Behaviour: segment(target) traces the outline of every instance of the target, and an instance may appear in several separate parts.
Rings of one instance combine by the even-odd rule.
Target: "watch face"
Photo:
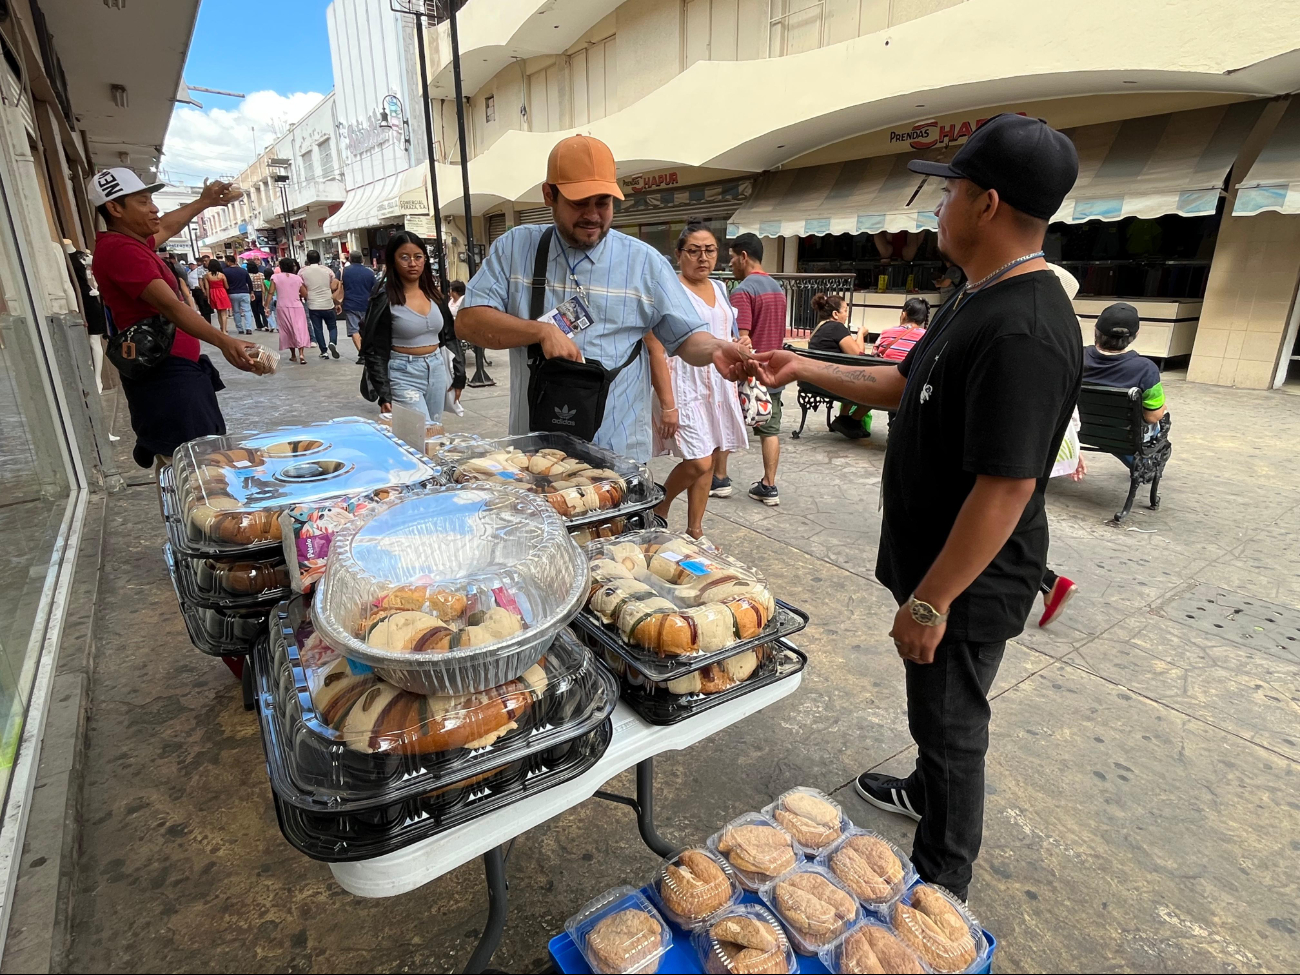
[[[924,625],[932,625],[938,618],[939,614],[930,605],[917,601],[913,601],[911,608],[911,614],[916,621]]]

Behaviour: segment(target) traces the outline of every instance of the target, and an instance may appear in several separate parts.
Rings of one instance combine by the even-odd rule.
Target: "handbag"
[[[529,380],[528,387],[529,427],[532,432],[561,432],[589,441],[594,438],[602,423],[610,386],[620,373],[639,357],[643,343],[639,338],[625,361],[613,370],[606,369],[600,361],[591,359],[581,362],[544,356],[539,343],[528,348]],[[544,312],[546,273],[550,244],[554,230],[553,225],[544,231],[538,243],[531,292],[530,317],[536,321]]]
[[[121,331],[114,331],[108,340],[105,354],[124,378],[136,381],[146,380],[170,356],[176,329],[174,323],[159,314],[136,323]]]
[[[738,394],[745,426],[749,428],[754,428],[762,425],[770,419],[772,414],[772,401],[768,389],[751,376],[738,385]]]

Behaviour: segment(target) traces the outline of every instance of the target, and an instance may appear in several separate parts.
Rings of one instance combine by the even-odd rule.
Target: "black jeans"
[[[1003,656],[1006,642],[980,644],[945,640],[937,649],[933,663],[926,665],[905,662],[909,728],[918,749],[917,765],[905,784],[909,799],[922,816],[915,835],[912,859],[920,877],[965,899],[982,841],[985,771],[990,711],[987,696]]]
[[[334,345],[337,340],[337,320],[335,312],[331,309],[320,310],[308,308],[308,313],[312,338],[318,346],[322,354],[327,352],[323,326],[328,326],[329,344]]]

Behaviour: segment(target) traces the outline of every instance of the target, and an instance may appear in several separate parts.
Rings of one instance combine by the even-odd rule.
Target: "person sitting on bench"
[[[808,349],[816,351],[860,355],[865,354],[867,337],[864,328],[855,335],[848,327],[850,307],[841,296],[818,293],[811,299],[811,305],[818,318],[818,323],[808,340]],[[844,402],[839,415],[830,423],[830,428],[850,439],[859,439],[870,436],[871,413],[868,408]]]
[[[1147,426],[1145,440],[1158,434],[1160,421],[1167,411],[1166,402],[1159,369],[1155,362],[1128,348],[1136,338],[1141,323],[1136,307],[1124,302],[1117,302],[1104,309],[1098,317],[1095,328],[1095,345],[1084,350],[1083,383],[1126,389],[1137,387],[1142,390],[1143,413]],[[1132,467],[1132,455],[1120,456],[1127,467]]]

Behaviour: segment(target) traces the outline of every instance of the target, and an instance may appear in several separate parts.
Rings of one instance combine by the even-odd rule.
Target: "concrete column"
[[[783,238],[782,259],[782,273],[797,273],[799,242],[799,236],[788,236]]]

